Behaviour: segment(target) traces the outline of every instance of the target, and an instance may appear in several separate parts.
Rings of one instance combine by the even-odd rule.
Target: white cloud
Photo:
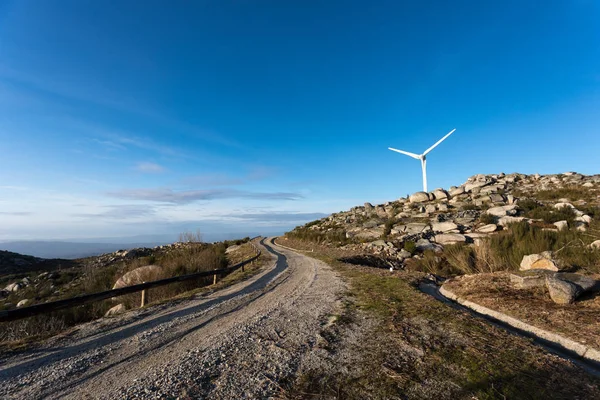
[[[160,173],[164,171],[164,167],[155,163],[147,162],[141,162],[136,165],[135,169],[140,172],[147,173]]]

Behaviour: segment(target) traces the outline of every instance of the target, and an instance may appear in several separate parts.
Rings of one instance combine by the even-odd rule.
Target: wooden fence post
[[[147,291],[148,290],[144,289],[141,292],[141,303],[140,307],[144,307],[146,303],[146,299]]]
[[[217,274],[214,274],[213,283],[214,286],[217,282]]]

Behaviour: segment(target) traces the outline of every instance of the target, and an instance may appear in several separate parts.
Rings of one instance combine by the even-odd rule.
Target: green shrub
[[[496,224],[498,221],[498,217],[490,214],[484,213],[482,213],[479,218],[479,222],[482,224]]]
[[[405,250],[413,255],[416,253],[417,249],[416,243],[413,241],[405,241],[403,246],[404,250]]]
[[[542,206],[532,209],[526,213],[526,217],[534,219],[540,219],[549,224],[552,224],[559,221],[566,220],[570,224],[572,224],[576,216],[575,212],[572,208],[568,207],[563,207],[559,209],[556,209],[550,206]]]

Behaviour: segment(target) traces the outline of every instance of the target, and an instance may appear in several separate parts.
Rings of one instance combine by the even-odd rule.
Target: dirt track
[[[0,397],[20,399],[49,398],[184,398],[188,397],[235,398],[260,398],[275,395],[280,391],[280,383],[293,378],[300,364],[320,338],[319,333],[330,317],[338,310],[343,283],[326,264],[270,244],[278,253],[261,273],[248,280],[207,296],[175,303],[154,306],[115,318],[99,320],[83,325],[70,336],[50,341],[39,348],[0,360]]]

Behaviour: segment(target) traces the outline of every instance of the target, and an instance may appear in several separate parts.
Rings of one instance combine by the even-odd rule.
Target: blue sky
[[[151,234],[172,234],[187,230],[210,232],[282,231],[315,218],[367,202],[382,203],[421,189],[419,161],[386,150],[389,146],[420,153],[453,128],[458,130],[428,157],[429,188],[457,186],[475,173],[523,172],[556,173],[573,170],[588,174],[598,173],[600,141],[600,3],[593,1],[383,1],[365,2],[343,1],[47,1],[0,1],[0,240],[112,237]]]

